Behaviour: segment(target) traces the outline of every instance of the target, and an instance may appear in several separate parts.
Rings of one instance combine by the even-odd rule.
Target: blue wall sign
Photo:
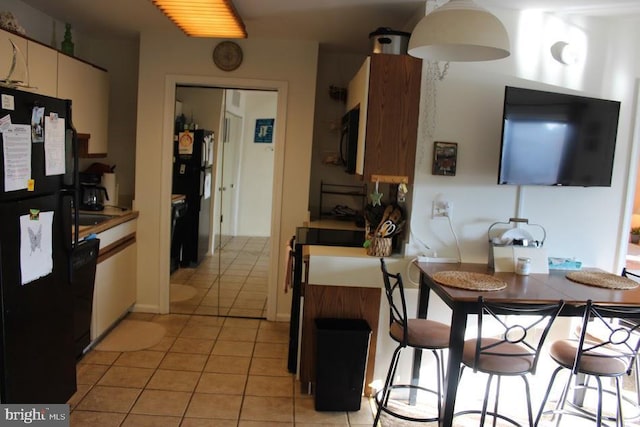
[[[273,133],[274,119],[256,119],[256,123],[254,139],[254,143],[273,143]]]

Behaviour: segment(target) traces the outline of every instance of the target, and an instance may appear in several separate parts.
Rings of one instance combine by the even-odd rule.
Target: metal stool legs
[[[394,351],[385,381],[384,388],[376,393],[375,398],[377,409],[373,425],[375,427],[378,425],[382,411],[394,417],[409,421],[420,422],[430,422],[437,421],[441,418],[442,402],[442,386],[444,379],[444,363],[439,350],[431,350],[436,360],[437,378],[437,390],[435,391],[421,386],[417,384],[394,384],[393,379],[396,373],[401,351],[404,347],[400,345]],[[437,417],[416,417],[403,414],[395,411],[389,407],[392,390],[407,389],[410,393],[417,389],[429,393],[437,395]]]

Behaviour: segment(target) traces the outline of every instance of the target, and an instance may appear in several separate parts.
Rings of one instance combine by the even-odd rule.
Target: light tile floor
[[[189,285],[196,288],[196,296],[186,301],[172,302],[170,306],[171,313],[211,315],[257,318],[266,318],[270,239],[266,237],[238,236],[223,238],[221,251],[216,251],[213,256],[206,257],[196,268],[180,268],[171,275],[171,284]]]
[[[288,323],[261,320],[178,314],[160,315],[132,313],[127,318],[157,322],[165,326],[167,334],[158,345],[146,350],[130,352],[107,352],[92,350],[77,365],[78,390],[71,400],[71,426],[180,426],[184,427],[207,426],[217,427],[292,426],[371,426],[373,419],[368,400],[364,399],[360,412],[315,412],[313,397],[299,392],[299,387],[294,375],[287,372]]]
[[[180,269],[172,278],[173,283],[188,283],[199,289],[199,294],[191,301],[171,305],[172,314],[164,315],[133,313],[127,318],[157,322],[165,326],[167,334],[159,344],[147,350],[121,353],[91,350],[77,366],[78,391],[71,399],[71,426],[180,426],[184,427],[333,426],[372,426],[373,417],[369,400],[364,398],[359,412],[315,412],[313,396],[302,394],[295,378],[286,369],[288,324],[257,319],[210,316],[214,314],[233,315],[244,317],[263,317],[266,300],[266,273],[268,269],[268,239],[237,238],[228,242],[220,256],[208,258],[197,269]],[[466,383],[458,400],[461,406],[479,407],[482,385]],[[456,426],[477,425],[477,418],[457,419]],[[416,424],[384,419],[384,426],[407,426]],[[502,390],[518,390],[516,401],[521,401],[520,384],[509,385]],[[248,300],[260,301],[255,308],[233,304]],[[518,404],[509,403],[507,407],[517,413],[525,414]],[[563,425],[576,425],[573,417],[563,421]],[[223,265],[221,280],[217,280],[218,265]],[[542,392],[545,387],[534,386],[534,392]],[[543,419],[541,425],[551,425],[550,420]],[[264,283],[264,292],[256,286]],[[636,420],[626,425],[639,425]]]

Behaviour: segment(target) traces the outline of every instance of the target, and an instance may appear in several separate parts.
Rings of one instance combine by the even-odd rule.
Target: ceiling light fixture
[[[487,10],[477,5],[471,0],[450,0],[449,2],[437,8],[423,17],[412,32],[408,47],[408,53],[412,56],[432,61],[457,61],[461,62],[494,60],[504,58],[510,55],[508,34],[503,24]]]
[[[247,38],[247,33],[243,21],[237,12],[231,0],[151,0],[155,5],[188,36],[195,37],[236,38]]]

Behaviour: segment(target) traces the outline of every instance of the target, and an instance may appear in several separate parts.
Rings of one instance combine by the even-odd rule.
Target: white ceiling
[[[400,30],[412,27],[424,12],[425,0],[232,0],[244,21],[250,37],[318,40],[324,50],[366,53],[369,49],[368,34],[380,26]],[[70,23],[80,32],[97,36],[102,36],[107,33],[124,37],[134,37],[143,30],[168,31],[180,31],[148,0],[111,0],[107,1],[87,0],[21,0],[25,3],[59,20]],[[640,1],[636,0],[476,0],[478,4],[489,8],[493,6],[517,9],[538,9],[551,12],[592,16],[627,16],[640,13]],[[428,0],[441,5],[446,0]]]

